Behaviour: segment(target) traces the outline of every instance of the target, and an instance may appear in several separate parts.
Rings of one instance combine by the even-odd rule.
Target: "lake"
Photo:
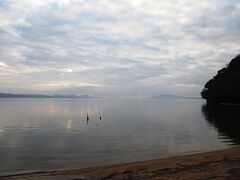
[[[227,106],[214,106],[206,105],[205,101],[201,99],[123,99],[112,98],[68,99],[60,99],[2,98],[0,101],[0,173],[51,169],[74,168],[111,164],[153,159],[175,155],[207,151],[236,146],[240,145],[240,122],[239,124],[240,111],[238,106],[231,107]],[[90,119],[87,122],[87,113]]]

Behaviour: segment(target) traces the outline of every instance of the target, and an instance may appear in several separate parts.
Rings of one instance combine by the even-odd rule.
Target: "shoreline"
[[[49,179],[47,180],[56,179],[155,179],[159,178],[164,179],[194,179],[198,178],[203,179],[219,178],[228,179],[226,178],[236,179],[234,178],[240,179],[240,147],[235,147],[233,148],[220,150],[207,152],[175,156],[153,160],[151,160],[136,162],[120,164],[86,168],[76,169],[55,170],[45,171],[30,172],[14,174],[4,175],[0,175],[0,179],[32,179],[36,180],[41,179]]]

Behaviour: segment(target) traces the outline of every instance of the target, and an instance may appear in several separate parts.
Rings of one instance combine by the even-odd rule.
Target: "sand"
[[[240,180],[240,148],[232,148],[230,149],[222,150],[210,152],[186,155],[172,157],[155,160],[144,161],[131,163],[122,164],[106,166],[78,169],[35,172],[19,174],[15,174],[0,176],[0,179],[31,179],[35,180],[46,179],[66,179],[70,180],[87,179],[236,179]]]

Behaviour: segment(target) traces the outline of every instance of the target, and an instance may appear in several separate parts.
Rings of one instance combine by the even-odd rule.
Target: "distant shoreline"
[[[0,99],[3,98],[92,98],[109,97],[107,96],[94,96],[86,94],[81,95],[69,94],[64,95],[62,94],[45,95],[43,94],[24,94],[6,93],[0,92]],[[150,99],[202,99],[201,97],[195,96],[183,96],[167,94],[163,94],[161,95],[145,97],[143,98]],[[127,97],[130,98],[139,98],[139,97]],[[120,98],[122,98],[121,96]]]
[[[33,94],[18,94],[4,93],[0,93],[0,98],[95,98],[95,97],[88,95],[57,95],[59,94],[53,95],[49,95]]]
[[[195,154],[193,154],[176,156],[154,160],[143,161],[123,164],[94,167],[78,169],[66,170],[42,171],[38,172],[20,173],[21,174],[0,175],[0,179],[69,179],[151,179],[160,177],[164,179],[197,179],[195,178],[204,179],[219,178],[230,179],[236,179],[240,178],[240,147]]]

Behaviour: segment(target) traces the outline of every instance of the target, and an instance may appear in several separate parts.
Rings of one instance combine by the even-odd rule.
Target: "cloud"
[[[0,46],[0,88],[7,91],[22,92],[43,92],[55,91],[68,92],[69,88],[74,94],[81,90],[83,84],[88,85],[87,90],[93,94],[102,95],[112,94],[117,95],[133,95],[137,91],[142,95],[153,95],[165,92],[180,94],[198,94],[205,82],[213,76],[219,68],[223,66],[240,51],[239,45],[240,39],[240,3],[234,0],[226,1],[222,0],[202,1],[192,3],[190,0],[173,0],[169,1],[145,0],[129,0],[117,1],[103,0],[99,1],[93,0],[46,0],[38,1],[24,0],[20,1],[14,0],[0,0],[0,35],[1,39]]]

